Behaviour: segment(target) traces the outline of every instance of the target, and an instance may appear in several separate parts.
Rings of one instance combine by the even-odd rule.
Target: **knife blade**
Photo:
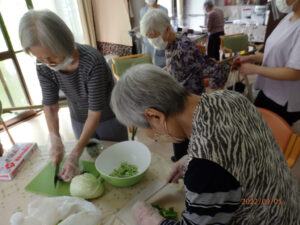
[[[147,197],[147,198],[143,200],[146,202],[159,192],[166,187],[169,183],[164,183],[164,184],[152,193],[148,196]]]
[[[54,183],[55,189],[57,186],[57,182],[59,179],[58,175],[59,171],[59,164],[56,164],[55,169],[54,179]]]

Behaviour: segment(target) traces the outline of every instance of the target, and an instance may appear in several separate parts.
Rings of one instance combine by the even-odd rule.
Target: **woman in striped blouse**
[[[127,129],[116,120],[114,115],[109,106],[111,92],[114,84],[112,74],[103,56],[95,49],[89,46],[75,43],[73,35],[67,26],[57,15],[50,11],[46,10],[37,11],[35,10],[30,10],[22,17],[19,27],[19,35],[22,46],[27,53],[34,55],[37,59],[37,72],[42,91],[44,110],[49,131],[51,144],[50,153],[54,165],[60,163],[64,154],[64,147],[59,133],[58,104],[60,90],[64,93],[68,101],[73,130],[78,142],[66,159],[59,175],[64,181],[70,181],[73,177],[79,173],[78,164],[78,160],[84,148],[91,137],[105,140],[118,141],[128,140]]]
[[[255,106],[239,93],[228,91],[219,91],[209,94],[196,95],[190,93],[165,71],[151,64],[144,64],[130,68],[122,77],[113,89],[111,101],[111,106],[119,121],[124,124],[141,127],[149,137],[159,142],[179,142],[187,137],[189,141],[188,154],[176,163],[171,174],[166,181],[176,182],[180,178],[184,179],[186,198],[186,210],[181,213],[182,221],[174,221],[165,219],[153,208],[145,203],[137,203],[133,210],[133,215],[139,225],[172,225],[176,224],[193,225],[216,224],[263,225],[293,225],[300,224],[300,203],[299,187],[295,178],[292,174],[278,145],[270,129]]]

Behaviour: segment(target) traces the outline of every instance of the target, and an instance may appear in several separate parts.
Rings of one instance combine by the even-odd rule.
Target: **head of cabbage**
[[[86,199],[91,199],[99,197],[103,194],[104,190],[104,186],[103,185],[93,174],[89,173],[84,173],[73,178],[70,185],[70,192],[72,196],[80,197]]]

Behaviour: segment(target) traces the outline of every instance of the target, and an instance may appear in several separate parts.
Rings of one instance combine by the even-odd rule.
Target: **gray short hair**
[[[147,128],[151,127],[143,114],[147,108],[153,108],[163,113],[167,117],[172,115],[176,115],[184,110],[185,101],[190,93],[183,87],[169,74],[157,66],[150,64],[139,64],[130,68],[122,75],[120,80],[116,84],[112,92],[111,101],[111,107],[117,118],[121,123],[127,126],[137,126]]]
[[[168,26],[171,27],[170,19],[166,13],[163,10],[159,9],[149,9],[140,22],[140,31],[143,36],[146,36],[147,33],[153,33],[155,30],[160,32],[161,34]]]
[[[204,3],[204,7],[205,9],[208,8],[213,8],[214,6],[214,2],[210,0],[208,0]]]
[[[53,54],[60,56],[69,56],[73,55],[75,46],[74,37],[72,33],[68,27],[61,18],[54,13],[48,10],[30,10],[25,13],[21,19],[19,26],[19,37],[23,48],[26,53],[29,53],[29,48],[38,45],[49,48]]]

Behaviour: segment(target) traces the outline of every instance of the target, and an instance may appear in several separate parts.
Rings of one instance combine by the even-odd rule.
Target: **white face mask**
[[[145,0],[146,4],[152,6],[156,3],[156,0]]]
[[[286,2],[286,0],[276,0],[276,5],[278,9],[281,13],[290,13],[292,10],[294,5],[297,1],[296,0],[293,4],[289,6]]]
[[[163,40],[162,36],[161,35],[156,38],[154,38],[148,39],[151,45],[155,47],[156,49],[161,50],[165,50],[168,44],[168,42]]]
[[[62,63],[57,65],[53,67],[47,64],[46,65],[51,69],[55,71],[58,71],[67,66],[71,64],[73,60],[73,57],[66,57]]]

